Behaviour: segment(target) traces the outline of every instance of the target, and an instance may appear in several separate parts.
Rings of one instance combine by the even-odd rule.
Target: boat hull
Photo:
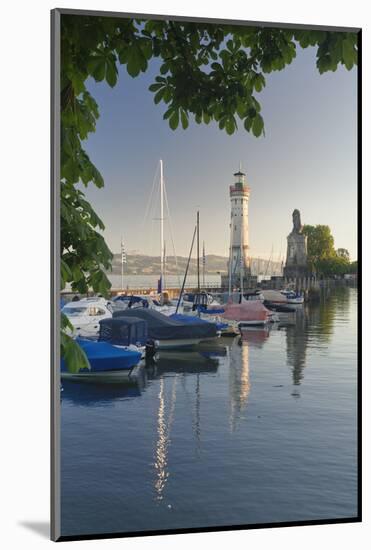
[[[252,320],[250,321],[239,321],[238,324],[239,328],[247,327],[252,326],[264,326],[270,321],[266,320]]]
[[[61,372],[61,380],[67,380],[80,382],[105,383],[118,383],[129,380],[134,380],[138,377],[140,369],[140,365],[136,365],[128,370],[118,370],[95,372],[83,372],[77,373]]]
[[[195,339],[189,338],[191,339],[176,339],[162,340],[158,340],[158,349],[161,350],[173,349],[184,348],[192,347],[197,345],[201,342],[205,340],[201,339]]]

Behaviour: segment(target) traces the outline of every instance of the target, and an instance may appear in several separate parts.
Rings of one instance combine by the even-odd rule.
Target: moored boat
[[[235,320],[238,324],[239,328],[246,326],[253,326],[264,325],[270,321],[270,313],[260,300],[246,300],[242,298],[239,304],[229,302],[226,306],[225,311],[221,316],[224,319]]]
[[[175,320],[157,311],[149,309],[140,309],[117,311],[113,313],[113,318],[126,317],[138,317],[146,321],[148,326],[148,334],[149,338],[158,341],[158,349],[167,349],[189,347],[199,344],[201,342],[217,338],[217,331],[216,326],[211,323],[194,323],[192,324]]]
[[[139,309],[137,308],[153,309],[162,313],[169,315],[175,312],[175,307],[172,303],[165,304],[161,304],[160,300],[153,296],[147,295],[119,295],[114,298],[113,302],[117,309]]]
[[[107,342],[101,341],[101,342],[82,339],[83,338],[76,338],[77,343],[85,353],[88,359],[90,365],[90,369],[85,368],[80,370],[76,373],[72,373],[68,371],[66,363],[64,359],[61,360],[61,379],[100,381],[108,381],[117,380],[122,376],[126,377],[132,375],[134,369],[139,363],[141,359],[141,355],[140,351],[119,348]]]
[[[111,303],[103,298],[95,297],[83,298],[79,300],[66,303],[62,309],[62,313],[66,315],[73,328],[72,335],[84,338],[88,338],[97,336],[99,329],[99,321],[103,319],[112,317],[112,307]]]
[[[151,357],[155,355],[157,346],[155,341],[148,336],[148,326],[146,321],[138,317],[125,317],[121,316],[104,319],[100,322],[99,336],[97,340],[109,342],[113,346],[134,351],[140,351],[142,358],[147,357]]]
[[[286,297],[287,303],[290,304],[295,305],[299,305],[304,303],[304,296],[302,293],[294,291],[290,289],[286,289],[281,291],[281,294]]]
[[[204,319],[204,318],[193,315],[176,314],[172,314],[170,317],[171,319],[182,322],[188,324],[209,323],[215,326],[217,331],[217,335],[221,335],[222,331],[228,329],[228,324],[216,321]]]

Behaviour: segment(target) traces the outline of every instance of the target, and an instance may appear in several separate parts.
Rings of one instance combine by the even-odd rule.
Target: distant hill
[[[124,267],[126,275],[144,275],[159,274],[160,270],[160,256],[150,256],[138,254],[127,254],[127,262]],[[205,275],[226,274],[227,272],[227,266],[228,258],[221,256],[210,254],[205,257]],[[269,262],[265,260],[253,258],[251,260],[253,274],[280,275],[281,265],[279,262]],[[170,275],[177,275],[175,256],[167,256],[166,261],[166,273]],[[121,254],[114,254],[113,263],[113,274],[121,274]],[[188,258],[178,256],[177,261],[179,273],[184,273]],[[190,262],[189,275],[197,275],[197,260],[193,257]],[[202,258],[200,258],[200,269],[202,273]]]

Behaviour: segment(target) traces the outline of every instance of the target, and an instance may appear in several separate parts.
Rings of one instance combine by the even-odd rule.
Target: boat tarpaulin
[[[124,345],[128,346],[132,344],[137,345],[146,345],[148,338],[148,327],[146,321],[137,317],[117,317],[113,318],[109,318],[103,319],[99,322],[100,326],[99,333],[99,341],[106,341],[112,344]]]
[[[247,300],[243,299],[240,304],[230,303],[227,304],[225,311],[220,317],[230,320],[241,321],[264,321],[268,319],[269,313],[268,309],[262,304],[261,300]]]
[[[183,322],[187,324],[202,323],[207,323],[215,325],[218,331],[222,330],[228,327],[228,323],[221,323],[211,320],[203,319],[196,316],[190,315],[176,314],[172,314],[169,318]],[[223,311],[224,313],[224,308]]]
[[[148,336],[152,339],[163,340],[186,339],[200,339],[213,338],[217,336],[217,331],[216,326],[212,323],[190,323],[173,319],[153,309],[143,309],[139,308],[132,311],[126,310],[113,312],[113,318],[119,317],[134,316],[147,321],[148,327]]]
[[[99,372],[119,370],[129,370],[139,363],[141,357],[141,353],[116,347],[106,342],[101,342],[86,340],[77,337],[76,341],[86,354],[91,367],[90,371],[86,370],[86,372]],[[61,372],[67,372],[67,367],[63,358],[61,361]]]

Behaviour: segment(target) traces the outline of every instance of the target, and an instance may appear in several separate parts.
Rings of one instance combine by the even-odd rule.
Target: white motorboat
[[[286,289],[281,291],[281,294],[286,297],[287,303],[287,304],[298,305],[303,304],[304,302],[304,296],[302,293],[296,292],[290,289]]]
[[[151,309],[158,311],[166,315],[170,315],[176,312],[176,306],[172,304],[161,304],[160,300],[150,295],[117,295],[113,300],[113,305],[115,310],[124,309],[132,309],[132,310],[140,308]]]
[[[112,317],[112,303],[103,298],[92,297],[90,298],[83,298],[77,301],[73,301],[65,304],[61,311],[65,314],[73,327],[72,336],[79,336],[83,338],[89,338],[96,337],[99,332],[99,321],[106,318]]]

